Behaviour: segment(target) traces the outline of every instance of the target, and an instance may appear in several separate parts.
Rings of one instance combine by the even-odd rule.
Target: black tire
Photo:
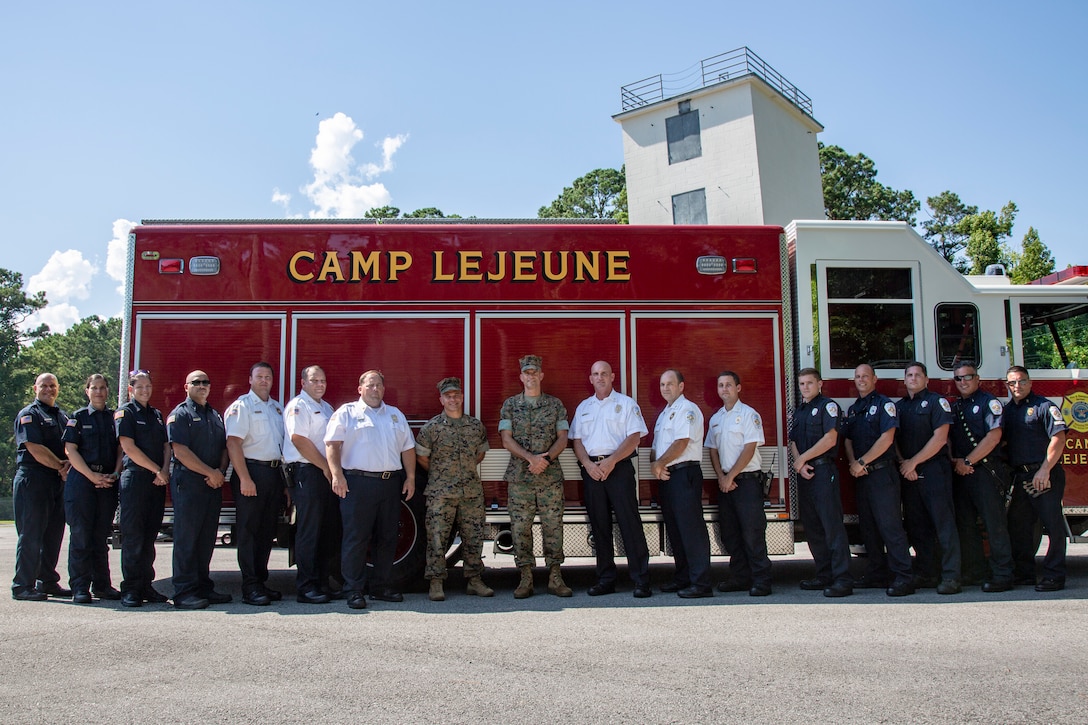
[[[423,576],[426,563],[426,547],[425,506],[422,495],[417,491],[410,501],[401,501],[401,507],[398,540],[391,575],[391,586],[401,591],[412,591],[421,590],[423,586]]]

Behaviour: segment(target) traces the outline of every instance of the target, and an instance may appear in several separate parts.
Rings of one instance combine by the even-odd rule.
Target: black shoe
[[[39,591],[35,588],[26,588],[16,591],[13,590],[12,595],[13,600],[22,601],[44,601],[48,599],[48,596],[44,593]]]
[[[713,597],[713,592],[710,587],[701,587],[696,585],[692,585],[677,592],[678,596],[685,599],[692,598],[698,598]]]
[[[884,589],[888,587],[887,581],[882,579],[874,578],[870,578],[863,576],[854,581],[853,587],[860,589]]]
[[[356,591],[351,591],[347,593],[347,607],[354,609],[365,609],[367,605],[365,597],[362,592]]]
[[[608,583],[598,583],[590,587],[587,593],[590,596],[598,596],[612,594],[616,591],[614,583],[610,582]]]
[[[210,604],[224,604],[232,602],[232,595],[219,592],[215,590],[213,590],[203,595]]]
[[[914,584],[910,581],[902,581],[894,584],[886,589],[886,595],[890,597],[902,597],[912,595],[915,593],[916,589]]]
[[[371,593],[371,599],[386,602],[403,602],[403,597],[401,593],[391,589],[385,588],[387,589],[382,589],[375,593]]]
[[[739,592],[751,589],[751,584],[737,582],[736,580],[728,579],[718,583],[716,588],[720,592],[726,593],[735,592]]]
[[[916,576],[913,579],[913,584],[915,589],[932,588],[936,588],[938,585],[938,577]]]
[[[73,603],[78,604],[92,604],[92,597],[89,591],[80,590],[73,593],[72,598]]]
[[[769,596],[772,592],[772,588],[770,584],[755,584],[748,589],[749,596],[758,597]]]
[[[141,593],[142,599],[150,603],[160,604],[169,601],[168,597],[160,593],[152,587],[149,587]]]
[[[185,610],[195,610],[204,609],[209,606],[209,600],[193,594],[179,599],[175,598],[174,603],[174,608]]]
[[[671,582],[666,584],[661,585],[660,591],[664,593],[675,593],[680,591],[683,587],[675,582]]]
[[[297,593],[297,600],[299,603],[310,604],[322,604],[327,603],[331,600],[327,595],[317,589],[315,589],[310,591]]]
[[[800,581],[800,587],[802,590],[817,591],[821,591],[831,586],[832,582],[828,580],[817,578]]]
[[[253,606],[267,606],[271,604],[271,599],[259,589],[254,589],[247,592],[243,593],[242,599],[243,603]]]
[[[62,588],[57,582],[45,583],[39,582],[37,588],[38,591],[51,597],[66,598],[70,597],[74,594],[71,589]]]
[[[1047,577],[1042,579],[1034,588],[1036,592],[1053,592],[1062,590],[1065,586],[1065,582],[1064,579],[1051,578]]]
[[[121,600],[122,606],[130,608],[137,608],[143,606],[143,598],[137,591],[129,590],[122,595]]]
[[[335,600],[344,600],[348,597],[348,592],[342,588],[340,589],[326,589],[322,590],[325,595],[329,597],[330,601]]]
[[[275,590],[269,588],[263,585],[261,585],[260,589],[262,593],[270,599],[270,601],[281,601],[283,597],[282,592]]]
[[[952,595],[961,593],[962,589],[960,582],[957,580],[944,580],[937,586],[936,590],[939,595]]]
[[[636,585],[633,592],[633,596],[636,598],[648,598],[652,596],[652,590],[650,586],[646,585]]]
[[[1014,588],[1013,581],[1005,580],[986,581],[982,586],[982,591],[988,593],[997,593],[1009,591]]]
[[[825,597],[832,598],[839,598],[849,596],[853,594],[853,588],[851,585],[842,583],[833,583],[832,585],[824,589],[823,594]]]
[[[103,600],[117,601],[121,600],[122,596],[121,592],[111,586],[103,588],[94,588],[92,591],[93,596]]]
[[[1024,576],[1022,577],[1016,577],[1014,580],[1014,584],[1018,586],[1031,586],[1033,587],[1037,584],[1035,576]]]

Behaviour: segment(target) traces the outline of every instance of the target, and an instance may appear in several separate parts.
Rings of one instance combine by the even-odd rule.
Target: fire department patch
[[[896,417],[896,410],[895,406],[893,402],[890,401],[884,404],[884,409],[887,414],[891,417]]]
[[[693,424],[695,421],[695,417],[694,412],[690,411],[686,414],[685,419],[688,424]]]
[[[1070,429],[1081,433],[1088,432],[1088,393],[1078,391],[1067,394],[1063,399],[1062,406],[1062,413],[1066,424]]]
[[[939,401],[942,409],[946,412],[951,413],[951,407],[947,399],[942,397]]]
[[[1049,411],[1053,420],[1056,422],[1064,422],[1061,414],[1057,407],[1050,407]]]
[[[991,412],[995,415],[1000,415],[1002,411],[1002,407],[1000,402],[995,399],[990,400],[988,405]]]
[[[828,414],[834,417],[838,417],[839,411],[837,404],[834,402],[830,402],[825,406]]]

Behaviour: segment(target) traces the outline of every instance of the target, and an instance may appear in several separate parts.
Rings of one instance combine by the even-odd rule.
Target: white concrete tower
[[[622,126],[630,224],[785,225],[794,220],[825,218],[816,135],[824,129],[812,116],[811,100],[746,47],[701,61],[698,70],[685,77],[658,75],[620,88],[623,111],[613,117]]]

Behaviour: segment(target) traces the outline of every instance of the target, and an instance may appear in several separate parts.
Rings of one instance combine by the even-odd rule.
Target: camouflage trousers
[[[485,503],[482,491],[475,495],[450,494],[427,497],[426,504],[427,560],[425,572],[426,579],[447,579],[446,552],[455,523],[462,539],[463,574],[466,580],[483,574],[482,552],[485,524]]]
[[[562,480],[552,483],[538,484],[510,483],[508,506],[514,543],[515,559],[517,566],[532,566],[535,562],[532,527],[535,515],[540,517],[545,563],[547,567],[564,562],[563,543],[563,526],[562,522],[564,503]]]

